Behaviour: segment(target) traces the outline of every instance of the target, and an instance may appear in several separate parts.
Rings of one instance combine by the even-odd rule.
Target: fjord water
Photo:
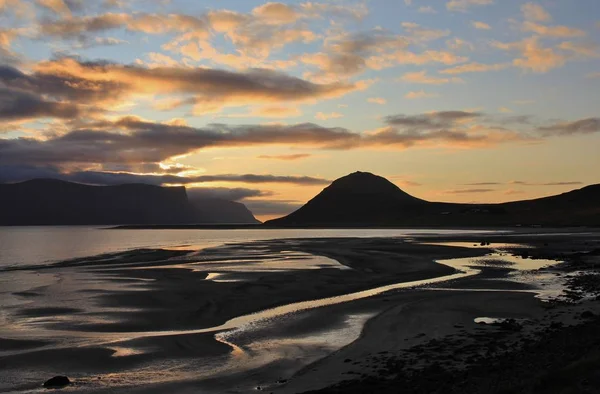
[[[144,248],[168,248],[180,246],[193,246],[195,250],[230,243],[249,242],[259,240],[301,238],[357,237],[407,237],[413,234],[447,234],[486,233],[490,231],[476,230],[434,230],[412,229],[311,229],[304,230],[280,229],[199,230],[195,229],[173,230],[142,230],[110,229],[87,226],[51,226],[47,227],[0,227],[0,269],[20,265],[38,265],[71,259]]]

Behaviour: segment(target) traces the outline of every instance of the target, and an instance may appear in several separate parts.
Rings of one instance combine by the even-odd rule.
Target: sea
[[[155,249],[185,246],[192,246],[195,250],[229,244],[275,239],[357,237],[408,237],[419,234],[442,234],[489,233],[484,230],[398,229],[178,229],[166,230],[120,229],[92,226],[55,226],[33,227],[0,227],[0,269],[23,265],[43,265],[66,260],[138,249]]]

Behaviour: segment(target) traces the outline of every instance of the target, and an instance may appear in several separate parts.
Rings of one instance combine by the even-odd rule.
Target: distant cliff
[[[184,187],[164,187],[142,184],[129,184],[114,186],[93,186],[50,179],[37,179],[15,184],[0,184],[0,225],[88,225],[149,224],[230,223],[235,220],[235,214],[230,211],[232,202],[226,201],[219,205],[211,202],[210,217],[204,217],[201,201],[191,205]],[[244,211],[240,218],[245,223],[256,222]],[[220,212],[226,220],[220,221]]]
[[[195,210],[196,216],[202,220],[198,223],[209,224],[259,224],[260,222],[255,218],[250,210],[242,203],[227,200],[218,198],[190,198],[190,201]]]
[[[600,226],[600,185],[595,185],[559,195],[532,200],[495,204],[461,204],[438,202],[430,202],[411,196],[384,178],[366,172],[356,172],[335,181],[301,208],[285,217],[266,222],[265,226],[280,227],[380,227],[392,226],[444,227],[477,226],[485,227],[500,226],[532,225],[555,226]]]

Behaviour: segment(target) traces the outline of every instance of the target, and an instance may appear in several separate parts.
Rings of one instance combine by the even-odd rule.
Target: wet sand
[[[485,348],[479,341],[498,328],[474,324],[474,318],[485,317],[527,319],[521,331],[507,331],[516,343],[526,331],[534,333],[553,319],[577,320],[578,308],[591,309],[595,302],[589,301],[582,306],[543,302],[536,296],[540,282],[551,276],[566,284],[570,271],[593,270],[594,257],[582,253],[600,247],[600,236],[581,233],[574,235],[552,235],[421,236],[410,239],[305,239],[258,242],[199,250],[146,250],[72,261],[32,270],[2,272],[6,275],[41,277],[39,285],[27,288],[16,287],[0,325],[0,390],[36,390],[44,380],[58,373],[74,378],[77,390],[148,392],[251,392],[258,388],[272,392],[293,393],[321,389],[351,378],[381,382],[397,379],[400,362],[421,371],[445,360],[453,368],[463,368]],[[527,281],[510,265],[494,260],[474,268],[473,274],[415,289],[398,289],[384,293],[306,305],[296,303],[358,293],[384,286],[456,275],[456,269],[435,260],[474,258],[488,254],[500,243],[527,244],[528,249],[505,247],[502,252],[569,261],[558,268],[540,271]],[[483,241],[492,245],[470,247],[449,246],[443,242],[466,242],[472,246]],[[251,313],[273,309],[261,319]],[[575,300],[577,293],[562,301]],[[49,275],[59,282],[44,279]]]

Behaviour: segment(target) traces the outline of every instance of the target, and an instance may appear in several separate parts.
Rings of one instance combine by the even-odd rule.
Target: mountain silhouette
[[[266,222],[265,226],[286,227],[369,227],[404,226],[427,227],[490,226],[540,225],[549,226],[600,226],[600,185],[594,185],[560,195],[531,200],[494,204],[464,204],[437,202],[431,202],[417,198],[403,191],[385,178],[364,172],[356,172],[337,180],[299,209],[287,216]]]
[[[199,223],[206,224],[256,224],[260,223],[253,215],[251,211],[242,203],[227,200],[219,198],[198,197],[194,198],[189,198],[197,216]]]
[[[256,219],[245,209],[230,201],[208,201],[205,208],[201,200],[189,202],[185,187],[165,187],[143,184],[128,184],[113,186],[94,186],[53,179],[36,179],[14,184],[0,184],[0,225],[83,225],[154,224],[239,223],[257,223]]]

